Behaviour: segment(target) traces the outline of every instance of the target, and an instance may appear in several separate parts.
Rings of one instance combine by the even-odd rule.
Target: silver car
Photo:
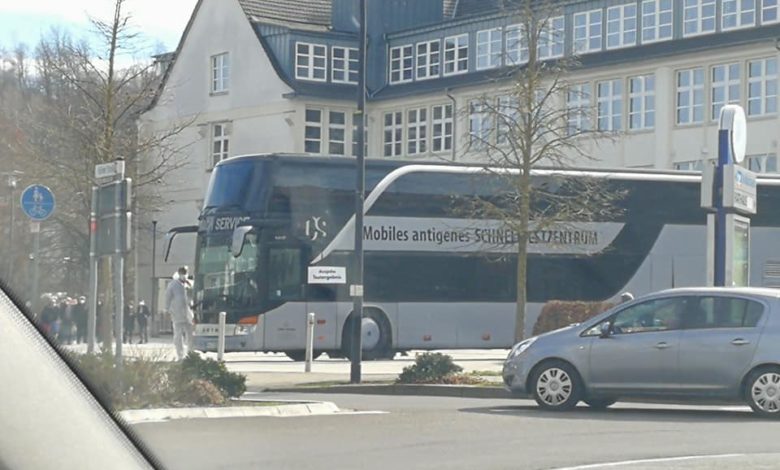
[[[690,400],[746,401],[755,412],[765,416],[780,417],[780,290],[761,288],[687,288],[663,291],[622,304],[585,322],[525,340],[514,346],[504,364],[503,379],[509,390],[518,395],[531,395],[542,408],[552,410],[570,410],[581,400],[595,408],[606,408],[621,398],[658,398]]]

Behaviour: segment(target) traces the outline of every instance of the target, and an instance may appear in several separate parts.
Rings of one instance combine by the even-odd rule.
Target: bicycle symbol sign
[[[51,216],[55,208],[55,199],[53,194],[49,188],[45,186],[35,184],[27,187],[23,192],[21,196],[21,206],[23,211],[28,217],[34,221],[42,221]]]

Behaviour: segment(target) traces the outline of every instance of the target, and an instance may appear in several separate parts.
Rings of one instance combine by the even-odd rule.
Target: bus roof
[[[533,169],[545,172],[553,171],[563,173],[597,175],[603,174],[607,178],[614,177],[618,179],[632,179],[632,175],[638,179],[671,180],[690,182],[698,182],[701,178],[701,172],[693,171],[648,169],[640,168],[584,167],[570,167],[566,168],[537,166]],[[352,166],[355,160],[350,157],[338,156],[312,156],[303,154],[283,153],[266,153],[264,154],[250,154],[233,157],[219,162],[216,166],[228,165],[237,161],[254,160],[283,161],[287,162]],[[486,167],[487,165],[474,163],[452,162],[438,160],[390,160],[383,158],[366,158],[366,164],[371,166],[378,167],[396,168],[408,165],[421,165],[473,167]],[[760,174],[756,176],[761,185],[780,186],[780,175],[770,175]]]

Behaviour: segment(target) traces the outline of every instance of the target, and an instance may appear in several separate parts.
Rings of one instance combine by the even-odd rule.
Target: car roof
[[[775,298],[780,298],[780,289],[761,287],[687,287],[685,288],[677,288],[669,289],[657,292],[651,295],[686,294],[696,295],[717,294],[733,294]]]

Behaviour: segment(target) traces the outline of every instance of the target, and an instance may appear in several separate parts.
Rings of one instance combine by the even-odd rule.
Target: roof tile
[[[255,18],[287,23],[326,26],[331,26],[331,0],[238,0],[245,13],[250,19]]]

